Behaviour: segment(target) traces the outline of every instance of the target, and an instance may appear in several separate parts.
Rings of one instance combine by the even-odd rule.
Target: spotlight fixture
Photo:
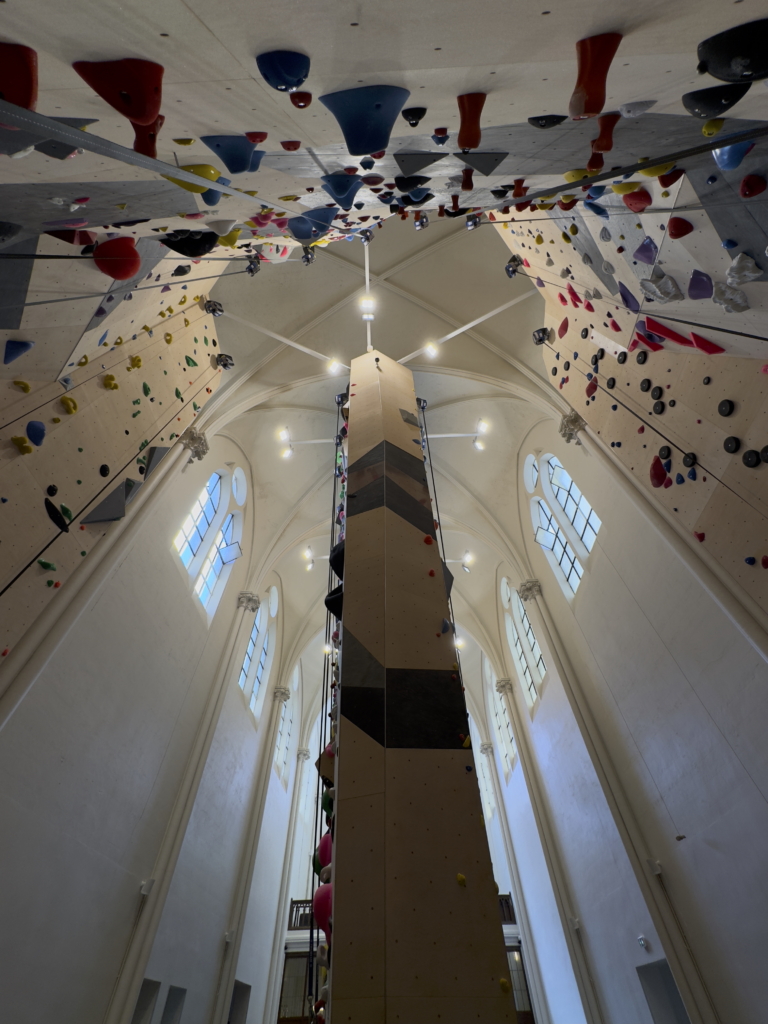
[[[542,345],[549,341],[550,337],[550,332],[548,328],[544,327],[538,329],[533,332],[533,341],[535,345]]]
[[[375,309],[375,303],[373,299],[367,296],[360,300],[360,307],[362,311],[362,319],[365,321],[372,321],[375,319],[373,310]]]
[[[478,420],[476,429],[478,434],[484,434],[488,432],[489,428],[489,424],[482,419]]]
[[[369,246],[374,236],[372,229],[364,229],[359,232],[359,237],[365,247]]]
[[[282,429],[278,435],[279,440],[286,442],[290,440],[290,435],[288,429]]]
[[[517,274],[519,268],[523,266],[523,260],[518,254],[512,254],[505,266],[505,272],[510,279],[514,278]]]
[[[466,228],[469,232],[475,229],[480,225],[481,219],[480,215],[472,213],[466,216]]]
[[[430,343],[425,346],[425,352],[430,358],[434,358],[437,354],[438,350],[436,346]]]
[[[307,563],[306,567],[306,571],[310,571],[314,568],[314,562],[315,561],[311,560]]]
[[[418,231],[425,229],[429,226],[429,219],[426,213],[422,213],[420,217],[415,222],[415,230]]]
[[[466,573],[470,573],[472,571],[471,570],[467,564],[462,563],[462,568]]]
[[[474,448],[479,451],[482,451],[486,448],[482,441],[480,441],[478,437],[475,437],[472,443]]]
[[[308,546],[303,553],[304,558],[307,560],[312,560],[313,556],[312,550],[310,546]]]
[[[261,268],[261,264],[259,258],[253,259],[249,259],[245,271],[250,277],[255,277]]]
[[[301,258],[301,262],[306,266],[310,265],[315,262],[316,258],[316,254],[313,249],[308,246],[303,246],[303,254]]]
[[[324,654],[328,655],[332,654],[332,649],[331,645],[327,644],[325,644],[322,649]]]
[[[336,374],[339,370],[341,368],[341,364],[336,360],[332,360],[328,367],[330,374]]]
[[[293,446],[289,446],[281,452],[281,457],[285,459],[291,458],[294,453]]]
[[[455,640],[455,646],[460,649],[464,647],[465,643],[463,639],[457,637]]]

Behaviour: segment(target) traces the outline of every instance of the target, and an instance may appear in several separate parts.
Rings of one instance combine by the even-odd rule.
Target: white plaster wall
[[[592,503],[603,524],[577,596],[570,602],[564,597],[541,550],[533,543],[520,472],[521,512],[530,560],[624,788],[654,859],[661,861],[665,883],[722,1018],[733,1024],[750,1024],[764,1012],[768,989],[761,953],[768,943],[768,855],[768,756],[764,739],[768,716],[768,668],[613,478],[597,457],[558,438],[554,425],[541,424],[533,430],[519,463],[530,449],[555,453]],[[615,1024],[647,1019],[627,1009],[643,1003],[633,965],[663,955],[650,925],[559,681],[550,677],[529,730],[539,778],[550,809],[602,997]],[[637,946],[637,934],[652,937],[648,955]]]
[[[230,443],[215,439],[205,462],[193,464],[177,481],[174,491],[148,519],[135,545],[119,562],[111,579],[75,625],[0,736],[0,872],[5,881],[0,892],[0,984],[3,1018],[18,1024],[100,1024],[140,904],[139,887],[150,876],[220,657],[246,569],[244,558],[235,563],[219,611],[209,628],[171,544],[183,517],[213,468],[240,456]]]

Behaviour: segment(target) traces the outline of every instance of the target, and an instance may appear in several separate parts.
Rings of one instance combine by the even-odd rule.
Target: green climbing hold
[[[132,414],[132,418],[136,418],[137,416],[141,414],[141,410],[137,410]]]
[[[177,435],[175,433],[171,433],[169,437],[169,440],[173,440]],[[162,438],[161,439],[162,441]]]
[[[183,401],[182,395],[178,387],[175,390],[175,394],[177,398]]]
[[[81,556],[86,556],[87,552],[85,551],[81,551]]]
[[[62,514],[71,522],[73,518],[73,514],[71,510],[65,505],[61,503],[60,507]]]
[[[132,403],[134,405],[139,405],[141,401],[141,399],[135,399],[137,400],[133,400]]]
[[[185,359],[187,366],[192,367],[197,367],[198,365],[196,361],[186,354]]]
[[[147,447],[149,443],[150,442],[146,439],[141,442],[141,443],[138,450],[141,451],[146,447]]]
[[[200,406],[198,406],[196,402],[193,401],[193,409],[195,412],[200,410]]]
[[[56,565],[53,563],[42,559],[38,559],[38,564],[44,569],[48,571],[56,571]]]
[[[204,343],[207,347],[209,343],[207,336],[204,336]]]
[[[145,382],[142,386],[143,390],[143,394],[146,396],[149,396],[151,392],[149,385]]]
[[[54,583],[54,581],[52,580],[47,580],[46,583],[48,587],[53,587]]]
[[[84,449],[82,448],[78,448],[78,452],[82,453]]]

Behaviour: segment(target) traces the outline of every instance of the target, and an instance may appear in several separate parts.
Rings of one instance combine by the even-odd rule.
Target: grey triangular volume
[[[81,524],[86,524],[115,521],[125,517],[127,503],[133,498],[143,482],[126,479],[119,484],[94,510],[81,520]]]
[[[454,578],[446,563],[443,560],[442,564],[443,576],[445,584],[447,596],[450,599]]]
[[[453,154],[474,169],[485,176],[492,174],[495,169],[504,161],[509,154],[496,152],[488,153],[473,152],[471,153],[459,153]]]
[[[423,169],[442,159],[446,154],[442,153],[416,152],[401,152],[392,154],[402,174],[405,177],[417,174]]]
[[[160,462],[170,449],[169,447],[150,447],[147,452],[146,466],[144,476],[144,482],[148,479],[151,473],[156,469]]]

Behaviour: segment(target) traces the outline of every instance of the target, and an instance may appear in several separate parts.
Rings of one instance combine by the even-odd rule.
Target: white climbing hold
[[[640,287],[645,295],[662,305],[672,301],[678,301],[684,298],[683,294],[674,278],[666,274],[657,267],[653,268],[651,279],[640,280]]]
[[[739,289],[730,286],[721,282],[717,282],[714,286],[712,301],[717,304],[722,306],[726,312],[744,312],[750,308],[746,295]]]
[[[644,101],[635,101],[621,105],[619,108],[621,115],[626,118],[631,118],[638,117],[651,108],[656,104],[656,100],[646,100]]]
[[[613,275],[615,271],[614,266],[608,261],[604,261],[602,265],[602,269],[605,274],[609,275]]]
[[[582,254],[582,262],[584,265],[591,266],[593,263],[593,261],[587,252]]]
[[[733,260],[728,270],[726,279],[729,286],[739,286],[755,280],[763,275],[763,271],[748,254],[742,252]]]
[[[597,288],[596,287],[593,291],[592,296],[594,300],[598,300],[598,301],[602,299],[602,295],[601,294]]]
[[[612,239],[611,233],[607,227],[603,227],[600,232],[600,240],[604,242],[610,242]]]
[[[220,237],[228,235],[233,229],[238,222],[235,220],[215,220],[206,223],[206,227],[210,230],[214,232]]]

